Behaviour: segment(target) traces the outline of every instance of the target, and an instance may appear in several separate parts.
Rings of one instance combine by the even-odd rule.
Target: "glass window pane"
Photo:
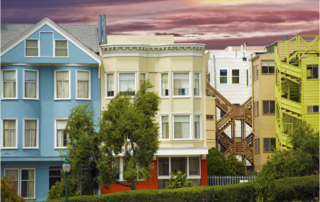
[[[309,113],[313,112],[313,106],[307,106],[307,112]]]
[[[78,74],[77,77],[78,80],[83,80],[88,81],[89,79],[89,72],[85,71],[78,71],[77,74]]]
[[[56,41],[56,48],[67,48],[67,41]]]
[[[158,182],[158,189],[165,189],[166,187],[166,182],[169,182],[169,179],[159,179]]]
[[[69,80],[69,72],[67,71],[61,71],[57,72],[56,77],[57,75],[57,80]]]
[[[269,73],[268,70],[268,66],[262,66],[262,73],[266,73],[265,74]]]
[[[220,77],[220,83],[227,83],[227,77]]]
[[[174,79],[189,79],[189,74],[187,73],[174,73]]]
[[[158,165],[159,172],[159,176],[169,176],[169,157],[159,157],[159,167]]]
[[[307,69],[307,79],[311,79],[312,77],[312,66],[309,66],[308,64]]]
[[[4,73],[4,80],[15,80],[16,78],[16,71],[4,71],[3,75]]]
[[[161,96],[167,96],[169,95],[168,82],[168,74],[161,74]]]
[[[67,120],[59,120],[58,122],[57,120],[56,128],[59,129],[65,129],[67,124]]]
[[[263,101],[263,114],[269,114],[269,101]]]
[[[37,72],[33,71],[25,71],[25,80],[38,80],[36,79],[37,75]]]
[[[275,114],[275,101],[270,101],[270,114]]]
[[[199,157],[189,157],[189,175],[200,175],[200,162]]]
[[[234,84],[238,84],[239,82],[239,77],[232,77],[232,83]]]
[[[313,112],[319,112],[319,106],[313,106]]]
[[[274,66],[269,66],[269,73],[274,73]]]
[[[270,144],[270,139],[269,138],[265,138],[264,141],[264,151],[271,151]]]
[[[26,40],[26,47],[29,48],[38,48],[38,41],[36,40]]]
[[[169,137],[169,123],[168,116],[162,116],[162,139],[168,139]]]
[[[239,76],[239,70],[232,70],[232,76]]]
[[[227,76],[227,70],[220,70],[220,76]]]
[[[318,65],[314,65],[313,68],[312,75],[313,79],[317,79],[318,77]]]
[[[187,157],[171,157],[171,173],[175,174],[176,176],[178,171],[182,171],[182,172],[184,175],[187,171]]]
[[[276,148],[276,139],[275,138],[272,138],[270,139],[271,145],[270,144],[271,148],[270,147],[271,151],[274,151]]]
[[[67,49],[56,49],[55,55],[58,56],[67,56]]]
[[[5,170],[5,176],[8,178],[6,179],[13,180],[18,180],[18,170]]]

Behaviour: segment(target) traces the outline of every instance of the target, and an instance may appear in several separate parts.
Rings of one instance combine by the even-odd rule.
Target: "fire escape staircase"
[[[232,104],[223,96],[208,83],[207,82],[207,86],[206,93],[207,91],[207,96],[211,96],[215,97],[216,101],[216,106],[226,114],[216,122],[216,137],[217,141],[220,145],[226,149],[223,154],[226,156],[231,155],[240,155],[254,164],[253,142],[254,134],[252,133],[246,137],[246,135],[242,135],[242,138],[240,142],[236,142],[235,139],[230,138],[224,131],[227,128],[237,120],[242,120],[244,125],[248,124],[252,128],[252,98],[250,98],[240,106],[236,106]]]

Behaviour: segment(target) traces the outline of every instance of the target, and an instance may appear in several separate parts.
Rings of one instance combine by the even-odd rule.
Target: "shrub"
[[[213,175],[217,176],[221,176],[229,174],[228,173],[229,167],[229,163],[228,163],[226,158],[225,157],[220,151],[215,148],[210,148],[208,152],[207,159],[207,170],[208,176],[213,176]]]
[[[6,179],[7,178],[3,177],[1,179],[1,200],[4,202],[9,202],[13,201],[18,202],[23,202],[26,200],[22,199],[16,192],[18,191],[11,185],[11,181]]]
[[[48,190],[46,194],[48,195],[47,198],[47,200],[54,199],[58,199],[62,197],[65,197],[65,179],[62,178],[60,182],[59,181],[55,183],[56,184],[52,186],[50,190]],[[71,176],[69,176],[68,181],[68,196],[77,196],[81,193],[80,192],[78,188],[78,179]]]
[[[173,189],[187,187],[191,187],[193,186],[192,182],[187,179],[187,175],[181,173],[183,172],[179,171],[178,170],[177,175],[175,178],[174,174],[170,173],[171,177],[169,181],[170,182],[166,182],[166,189]]]

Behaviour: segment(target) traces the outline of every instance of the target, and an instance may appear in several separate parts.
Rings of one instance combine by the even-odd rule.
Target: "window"
[[[55,147],[58,148],[63,148],[67,147],[67,134],[64,134],[64,130],[65,130],[67,124],[67,120],[56,120],[56,143]]]
[[[21,197],[33,199],[31,198],[35,198],[35,170],[33,169],[21,169]]]
[[[162,74],[161,75],[161,96],[169,96],[169,90],[168,77],[168,73],[164,73]]]
[[[38,44],[38,40],[26,40],[26,56],[38,56],[39,54]]]
[[[58,57],[67,57],[68,55],[68,45],[67,40],[56,40],[55,43],[55,56]]]
[[[220,118],[222,118],[226,113],[224,111],[220,110]]]
[[[169,117],[167,116],[161,116],[162,122],[162,126],[161,126],[162,128],[162,132],[161,130],[162,134],[162,139],[168,139],[169,137]]]
[[[4,175],[5,175],[7,179],[11,180],[11,184],[13,188],[15,188],[17,194],[18,194],[19,182],[19,169],[4,169]]]
[[[52,186],[55,185],[56,182],[60,182],[61,180],[61,169],[63,168],[49,168],[49,188],[50,190]]]
[[[240,76],[240,70],[232,70],[232,84],[239,84],[240,78],[239,80]]]
[[[190,116],[174,116],[174,138],[190,138]]]
[[[188,96],[189,94],[189,73],[174,73],[174,95],[177,96]]]
[[[276,139],[274,138],[264,138],[264,152],[271,152],[275,150],[276,148]]]
[[[262,61],[262,74],[274,74],[274,65],[275,67],[274,62],[273,60],[268,60],[270,61]]]
[[[169,157],[159,157],[159,176],[169,176]]]
[[[256,139],[255,140],[255,154],[259,154],[260,152],[260,138]]]
[[[200,73],[194,73],[194,96],[200,96],[200,85],[201,87],[200,80]]]
[[[56,71],[56,98],[61,99],[66,98],[70,98],[69,90],[70,88],[69,75],[69,71]]]
[[[38,127],[37,120],[24,120],[24,148],[37,148],[38,146],[37,141],[38,143],[38,133],[37,129]]]
[[[17,98],[17,78],[16,74],[17,74],[16,70],[9,70],[11,71],[5,70],[7,71],[3,71],[3,98]]]
[[[119,73],[119,92],[122,93],[128,91],[130,88],[130,95],[133,96],[135,95],[135,73]]]
[[[258,101],[254,103],[254,116],[259,116],[259,101]]]
[[[220,72],[220,84],[226,84],[227,82],[227,70],[225,69],[221,69]]]
[[[31,71],[27,70],[25,71],[24,72],[24,98],[37,98],[38,96],[38,86],[37,82],[38,78],[38,72],[36,71]]]
[[[200,175],[200,161],[199,157],[189,157],[189,175]]]
[[[263,101],[263,114],[275,114],[275,101]]]
[[[107,85],[106,87],[107,91],[106,93],[106,97],[113,97],[114,95],[114,74],[112,73],[108,73],[110,74],[106,74],[106,81]]]
[[[140,73],[140,87],[143,83],[144,82],[145,82],[146,78],[147,80],[146,76],[147,78],[146,73]]]
[[[249,86],[249,70],[246,70],[246,74],[247,82],[247,86]]]
[[[178,171],[182,171],[182,173],[187,173],[187,157],[171,157],[171,173],[172,173],[176,176]]]
[[[310,113],[319,113],[319,105],[314,105],[316,106],[307,106],[307,112]]]
[[[258,138],[258,154],[260,154],[260,138]]]
[[[320,78],[318,76],[318,65],[307,65],[307,79],[316,79]]]
[[[120,180],[120,157],[116,157],[114,158],[113,167],[114,169],[118,169],[119,172],[116,177],[117,180]]]
[[[259,69],[257,64],[256,67],[256,76],[255,80],[258,80],[259,76]]]
[[[77,98],[85,98],[89,99],[90,97],[90,72],[88,71],[77,71]]]
[[[194,131],[195,139],[200,139],[200,116],[198,115],[196,116],[194,116]]]
[[[209,120],[213,120],[214,119],[214,115],[206,115],[206,119]]]
[[[3,120],[3,148],[17,148],[17,127],[16,120]]]

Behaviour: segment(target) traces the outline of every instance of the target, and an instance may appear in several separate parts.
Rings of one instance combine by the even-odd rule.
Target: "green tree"
[[[80,171],[81,166],[87,166],[89,169],[84,180],[90,192],[90,187],[97,188],[99,184],[103,184],[104,188],[109,188],[110,184],[114,183],[129,187],[134,191],[136,188],[137,179],[149,180],[154,169],[152,162],[154,155],[159,147],[159,135],[158,133],[159,127],[155,120],[155,116],[158,110],[160,99],[157,93],[147,91],[154,86],[147,80],[141,87],[134,97],[131,97],[132,92],[118,93],[109,103],[106,110],[102,112],[102,118],[99,125],[94,124],[94,112],[88,109],[89,105],[79,105],[72,109],[64,133],[68,135],[70,140],[68,143],[68,150],[63,151],[62,157],[68,157],[72,168],[76,171]],[[125,166],[127,170],[123,173],[124,183],[116,179],[120,171],[118,166],[112,166],[115,161],[114,155],[121,155],[126,159]],[[99,132],[96,128],[100,128]]]
[[[12,187],[11,181],[7,179],[4,177],[2,177],[1,180],[1,200],[4,202],[9,202],[13,201],[18,202],[25,202],[25,200],[18,195],[17,192],[17,191],[13,185]]]
[[[191,187],[193,186],[192,182],[187,179],[187,175],[186,174],[182,174],[182,171],[178,171],[176,176],[172,173],[170,173],[171,176],[169,182],[166,182],[166,189],[173,189],[187,187]]]
[[[233,155],[228,155],[226,159],[229,166],[228,165],[227,175],[230,176],[240,176],[245,175],[244,169],[245,171],[245,166],[244,162],[240,161]]]
[[[207,159],[207,172],[208,176],[224,176],[228,175],[229,171],[229,164],[227,160],[223,154],[218,150],[215,148],[210,148],[208,152]]]

